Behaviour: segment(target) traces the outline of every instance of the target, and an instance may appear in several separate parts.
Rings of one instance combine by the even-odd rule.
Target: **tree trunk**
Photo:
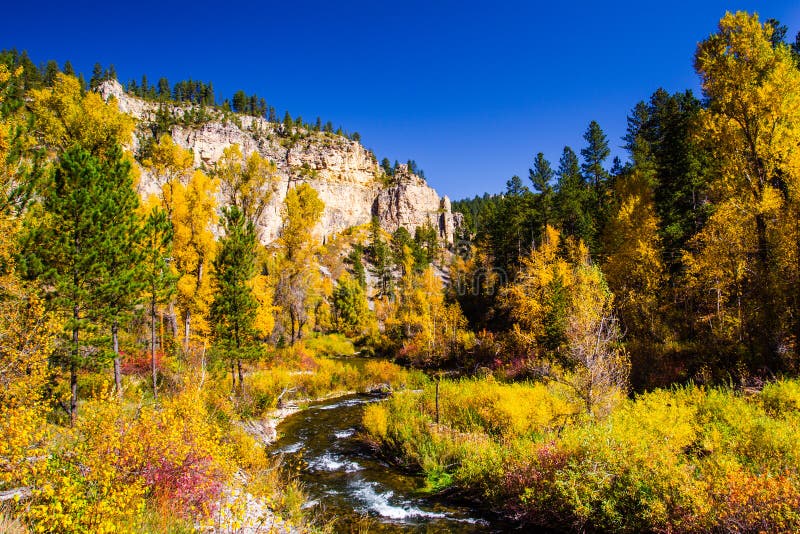
[[[121,361],[119,349],[118,332],[118,321],[115,319],[112,325],[112,341],[114,356],[113,364],[114,366],[114,379],[118,397],[122,399],[123,394],[122,389],[122,382]]]
[[[798,240],[796,244],[797,251],[796,252],[797,256],[796,257],[797,264],[796,266],[798,279],[795,280],[794,288],[795,292],[795,303],[793,312],[795,315],[795,320],[794,331],[795,337],[794,349],[795,356],[800,355],[800,219],[796,218]]]
[[[70,363],[70,385],[71,395],[69,411],[71,424],[73,426],[77,417],[78,393],[77,368],[77,362],[79,355],[79,329],[78,325],[79,315],[79,309],[77,305],[73,307],[73,318],[75,322],[73,326],[72,333],[73,350],[72,359]]]
[[[189,349],[190,337],[191,312],[187,310],[184,316],[184,353],[188,354]]]
[[[151,300],[151,338],[150,342],[151,356],[151,363],[152,383],[154,399],[158,400],[157,385],[157,372],[156,349],[156,303],[155,294],[153,294],[153,298]]]
[[[756,326],[762,351],[761,358],[764,363],[774,368],[779,361],[775,343],[775,333],[777,326],[776,303],[773,298],[770,264],[770,255],[767,233],[767,224],[763,215],[757,214],[755,218],[757,234],[757,245],[758,271],[760,279],[758,283],[758,297],[759,301],[755,304],[760,308],[761,324]]]
[[[238,376],[240,393],[243,395],[244,393],[244,386],[243,375],[242,364],[241,359],[237,359]]]
[[[168,315],[167,319],[169,327],[173,337],[173,339],[177,341],[179,333],[178,321],[175,309],[175,305],[174,301],[170,301],[168,308]]]
[[[293,312],[290,307],[289,313],[290,315],[291,333],[290,344],[294,346],[295,340],[295,317]]]
[[[233,360],[231,360],[231,370],[232,388],[232,392],[236,393],[235,392],[236,390],[236,380],[235,369],[235,365]]]

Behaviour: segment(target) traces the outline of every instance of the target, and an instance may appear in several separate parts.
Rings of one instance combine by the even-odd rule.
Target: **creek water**
[[[335,531],[402,532],[450,533],[505,532],[510,527],[478,511],[423,492],[424,481],[421,476],[407,473],[382,461],[365,448],[358,436],[364,406],[376,399],[354,395],[350,395],[312,404],[308,408],[289,417],[278,426],[279,439],[270,447],[270,454],[282,454],[286,465],[297,470],[312,506],[326,519],[336,519]]]

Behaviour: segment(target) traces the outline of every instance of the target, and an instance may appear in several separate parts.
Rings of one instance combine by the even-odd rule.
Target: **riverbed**
[[[377,399],[355,395],[349,395],[312,404],[306,409],[288,417],[278,426],[278,438],[269,449],[270,454],[283,455],[286,467],[297,471],[309,500],[308,505],[325,520],[336,519],[336,532],[347,532],[355,529],[372,532],[480,533],[495,532],[507,532],[509,528],[491,515],[425,492],[423,477],[404,471],[381,460],[362,444],[358,436],[364,405]]]

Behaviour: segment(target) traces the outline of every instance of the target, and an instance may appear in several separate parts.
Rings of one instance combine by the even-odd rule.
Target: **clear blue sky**
[[[555,164],[565,143],[578,150],[582,145],[581,136],[590,120],[597,120],[618,148],[630,109],[660,86],[670,91],[699,88],[691,63],[696,44],[711,33],[726,10],[752,10],[788,25],[791,38],[800,30],[800,3],[793,1],[554,2],[472,2],[468,1],[348,2],[286,0],[279,2],[131,2],[11,2],[4,6],[0,47],[26,49],[35,61],[70,59],[77,70],[89,74],[95,61],[116,66],[121,81],[146,73],[153,82],[162,75],[173,81],[188,78],[212,80],[218,95],[230,96],[237,88],[266,97],[269,104],[310,121],[317,116],[362,134],[362,141],[381,158],[416,160],[434,187],[453,198],[502,190],[507,179],[515,173],[525,178],[535,152],[542,151]]]

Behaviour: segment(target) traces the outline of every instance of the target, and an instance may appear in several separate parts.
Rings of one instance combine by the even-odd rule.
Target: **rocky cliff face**
[[[281,220],[281,207],[287,192],[300,183],[307,183],[315,189],[325,204],[325,210],[315,233],[321,239],[351,227],[368,223],[373,215],[378,217],[384,229],[391,232],[402,226],[413,232],[419,226],[429,223],[438,229],[440,240],[452,243],[457,220],[451,212],[449,198],[440,196],[420,178],[402,167],[389,182],[379,166],[373,154],[356,142],[340,136],[318,132],[296,131],[294,142],[283,130],[283,126],[258,118],[240,115],[227,117],[219,111],[211,110],[210,119],[196,126],[182,125],[180,120],[170,128],[175,143],[193,151],[196,166],[211,169],[227,146],[239,144],[246,155],[256,151],[276,164],[280,178],[277,191],[266,211],[262,222],[261,235],[265,244],[272,241],[279,235]],[[121,110],[136,118],[142,131],[155,120],[159,105],[126,94],[119,82],[109,81],[100,86],[99,91],[105,99],[115,98]],[[174,105],[162,109],[178,119],[192,110],[190,105]],[[155,180],[144,171],[141,182],[142,193],[155,192]],[[228,199],[220,198],[222,204]]]

